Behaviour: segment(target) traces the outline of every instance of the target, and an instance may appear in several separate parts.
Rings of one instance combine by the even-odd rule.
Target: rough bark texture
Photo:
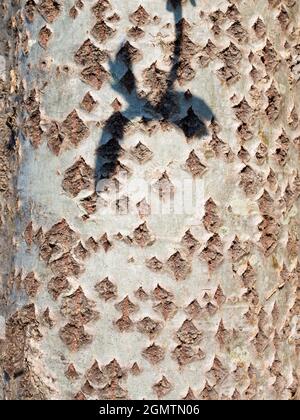
[[[287,0],[196,0],[194,5],[187,1],[113,0],[3,0],[1,7],[0,80],[0,245],[1,249],[0,326],[1,399],[299,399],[300,305],[299,223],[300,89],[299,1]],[[146,192],[153,191],[151,203]]]

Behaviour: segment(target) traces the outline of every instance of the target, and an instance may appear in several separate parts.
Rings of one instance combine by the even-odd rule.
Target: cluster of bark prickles
[[[208,134],[200,140],[181,133],[187,156],[178,155],[176,165],[158,169],[151,163],[158,152],[150,137],[160,132],[162,144],[174,128],[167,121],[145,122],[143,117],[129,124],[122,147],[118,149],[117,134],[100,149],[108,164],[112,158],[119,161],[110,177],[119,183],[119,173],[126,171],[129,177],[139,168],[145,167],[157,185],[161,200],[168,200],[175,169],[180,167],[189,177],[203,180],[206,189],[204,204],[190,224],[188,216],[168,243],[152,220],[150,207],[146,201],[133,202],[129,195],[114,204],[120,210],[114,224],[105,229],[105,218],[97,219],[105,203],[94,190],[93,149],[80,147],[88,142],[92,133],[104,127],[107,113],[96,98],[111,78],[108,63],[111,52],[106,44],[125,30],[119,11],[122,2],[77,0],[70,7],[70,1],[54,0],[27,0],[16,17],[20,30],[20,54],[25,55],[29,70],[40,75],[39,85],[26,84],[20,71],[20,91],[24,93],[23,126],[24,142],[31,142],[33,153],[46,144],[57,161],[74,150],[71,161],[61,173],[51,175],[62,180],[57,196],[65,193],[79,221],[75,228],[67,216],[48,226],[40,226],[34,218],[25,220],[22,241],[32,259],[32,271],[16,271],[11,278],[11,291],[26,295],[27,303],[7,319],[5,369],[11,380],[19,380],[20,397],[95,399],[156,398],[215,399],[296,398],[299,389],[300,315],[299,212],[300,179],[297,164],[300,154],[299,103],[300,50],[298,20],[300,15],[299,6],[295,0],[267,0],[249,15],[241,1],[225,0],[218,10],[212,3],[202,11],[201,0],[194,11],[194,19],[184,18],[183,55],[177,83],[185,91],[187,113],[181,116],[182,126],[186,128],[197,113],[191,106],[196,76],[208,70],[220,90],[220,98],[232,121],[231,127],[225,131],[218,109],[214,110],[216,117],[207,122]],[[139,84],[151,104],[159,97],[167,82],[165,69],[175,44],[169,40],[175,26],[147,10],[151,2],[146,2],[131,11],[126,25],[130,62],[142,64],[143,52],[153,48],[146,34],[151,29],[156,35],[153,41],[156,48],[161,48],[162,60],[142,69]],[[60,120],[49,118],[44,110],[43,91],[57,79],[79,78],[85,87],[85,94],[69,110]],[[73,28],[84,23],[87,35],[80,45],[74,45],[73,62],[59,65],[54,69],[48,51],[64,38],[56,33],[62,15]],[[59,378],[51,370],[46,349],[51,340],[62,345],[56,371],[65,371]],[[37,21],[40,26],[38,37],[40,62],[31,64],[31,28]],[[112,278],[108,266],[127,256],[128,269]],[[119,84],[130,93],[132,73],[129,67],[119,79]],[[111,112],[117,112],[122,120],[122,94],[111,98]],[[209,38],[196,41],[196,31],[202,26],[209,28]],[[99,236],[88,236],[83,225],[97,223]],[[126,138],[137,134],[140,139],[131,147],[127,147]],[[136,221],[123,222],[128,206]],[[99,266],[98,280],[91,284],[90,273],[98,270],[93,264]],[[90,26],[79,17],[89,9]],[[218,186],[218,166],[223,172],[222,187]],[[108,344],[110,340],[121,343],[113,347]],[[38,353],[41,363],[32,362]],[[237,198],[229,200],[228,191]],[[198,383],[192,373],[197,372]],[[108,337],[102,345],[103,335]]]

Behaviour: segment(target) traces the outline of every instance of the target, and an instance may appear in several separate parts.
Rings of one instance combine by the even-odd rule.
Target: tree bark
[[[1,5],[0,82],[0,237],[0,340],[0,399],[267,399],[290,400],[299,398],[300,305],[299,224],[300,88],[299,3],[293,0],[197,0],[193,1],[107,0],[3,0]]]

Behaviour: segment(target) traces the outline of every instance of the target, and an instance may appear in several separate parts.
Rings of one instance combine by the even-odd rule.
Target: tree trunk
[[[300,88],[299,2],[292,0],[162,0],[158,2],[147,0],[3,0],[1,6],[0,81],[0,121],[1,143],[0,172],[1,260],[0,333],[1,399],[299,399],[300,302],[299,223]]]

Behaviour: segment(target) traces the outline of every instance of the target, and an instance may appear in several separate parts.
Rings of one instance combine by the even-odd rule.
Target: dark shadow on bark
[[[154,103],[149,101],[148,98],[138,93],[135,77],[132,70],[132,57],[131,46],[128,41],[121,47],[114,60],[109,62],[110,72],[114,80],[113,89],[122,95],[127,103],[127,108],[123,111],[117,111],[111,115],[104,126],[99,146],[96,153],[95,178],[95,189],[99,180],[109,179],[116,173],[119,163],[119,158],[122,151],[121,144],[128,128],[134,119],[139,118],[145,122],[158,121],[167,122],[181,129],[187,138],[201,138],[207,134],[207,129],[203,120],[212,121],[215,115],[205,102],[199,97],[175,90],[175,83],[178,79],[179,71],[184,59],[183,43],[184,39],[184,24],[182,8],[182,0],[167,0],[167,7],[174,15],[176,34],[171,69],[167,76],[164,89]],[[117,75],[122,73],[125,69],[125,80],[121,84]],[[190,0],[194,6],[194,0]]]

